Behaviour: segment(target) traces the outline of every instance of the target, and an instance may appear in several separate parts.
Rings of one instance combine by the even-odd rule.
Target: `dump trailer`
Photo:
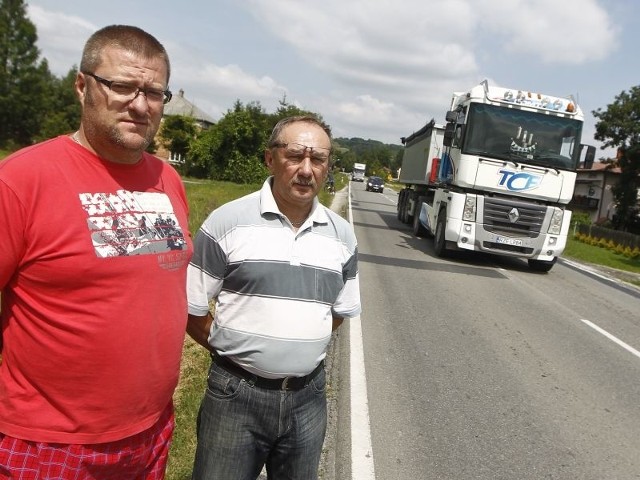
[[[578,168],[584,145],[580,144],[583,125],[583,112],[572,97],[559,97],[493,86],[486,80],[468,91],[454,93],[444,124],[438,124],[433,120],[414,133],[401,139],[404,146],[403,160],[399,180],[404,186],[399,195],[397,210],[398,219],[412,225],[414,234],[421,236],[432,236],[436,255],[443,256],[455,249],[478,251],[527,259],[530,269],[547,273],[564,251],[572,213],[564,208],[572,198]],[[595,147],[587,146],[584,165],[589,169],[595,155]]]

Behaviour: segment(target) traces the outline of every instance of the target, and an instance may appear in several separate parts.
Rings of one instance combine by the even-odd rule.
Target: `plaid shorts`
[[[142,432],[118,441],[95,444],[71,444],[49,443],[27,441],[0,434],[0,479],[25,480],[163,480],[165,472],[171,439],[175,424],[172,404],[170,403],[154,426]]]

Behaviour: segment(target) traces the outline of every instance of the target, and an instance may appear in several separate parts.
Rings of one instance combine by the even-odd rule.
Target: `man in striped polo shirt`
[[[194,241],[194,256],[188,271],[189,335],[210,351],[213,359],[198,419],[198,440],[193,479],[256,480],[265,464],[270,479],[316,479],[327,424],[324,361],[332,332],[347,318],[359,315],[361,309],[357,262],[357,242],[352,228],[348,222],[318,202],[317,194],[327,176],[331,157],[331,133],[328,126],[310,115],[285,118],[274,127],[264,158],[271,175],[260,190],[217,208],[204,222]],[[215,298],[215,317],[209,313],[209,302]]]

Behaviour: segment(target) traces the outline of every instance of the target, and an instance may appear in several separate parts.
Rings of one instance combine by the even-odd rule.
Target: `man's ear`
[[[271,171],[272,171],[273,163],[273,159],[272,152],[269,148],[265,150],[264,158],[265,166]]]
[[[76,94],[82,105],[84,102],[86,89],[87,87],[86,80],[83,74],[82,75],[79,71],[76,77],[74,86]]]

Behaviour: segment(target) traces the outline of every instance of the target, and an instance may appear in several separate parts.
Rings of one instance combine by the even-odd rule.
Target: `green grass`
[[[578,261],[625,271],[640,274],[640,259],[631,259],[608,249],[596,246],[589,245],[570,237],[568,241],[562,256],[565,258],[574,259]],[[635,284],[640,284],[640,282],[631,282]]]

